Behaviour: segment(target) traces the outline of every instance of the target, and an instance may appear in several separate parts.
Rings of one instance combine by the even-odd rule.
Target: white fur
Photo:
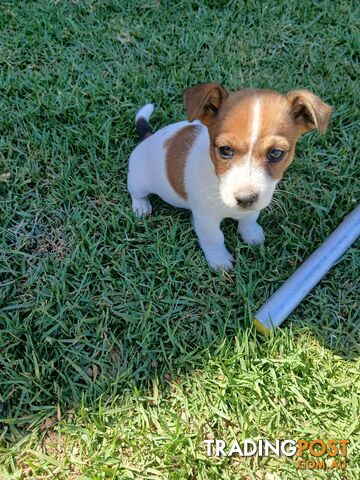
[[[140,118],[144,118],[147,122],[149,120],[154,110],[154,104],[149,103],[142,107],[137,113],[135,117],[135,124]]]
[[[157,194],[166,202],[176,207],[191,209],[193,216],[193,224],[206,258],[212,268],[228,270],[232,268],[233,257],[227,250],[224,243],[224,237],[219,225],[223,219],[229,217],[238,220],[238,230],[244,241],[253,244],[259,244],[265,239],[262,229],[256,222],[260,209],[265,207],[270,202],[273,191],[277,182],[273,180],[263,171],[246,167],[233,167],[219,179],[215,172],[209,153],[210,142],[207,127],[196,121],[192,123],[184,121],[164,127],[139,144],[132,153],[129,160],[128,188],[132,198],[133,211],[140,216],[148,215],[151,211],[151,205],[147,198],[150,193]],[[166,174],[166,149],[163,143],[180,129],[191,124],[199,125],[200,132],[189,152],[184,173],[185,189],[187,193],[186,200],[177,194],[172,187]],[[252,210],[241,210],[237,205],[234,198],[234,193],[247,192],[251,190],[259,192],[259,199]],[[256,133],[257,117],[257,106],[254,115],[255,123],[252,131]]]
[[[224,203],[230,207],[235,208],[237,207],[236,197],[246,196],[253,193],[257,193],[259,196],[259,200],[251,208],[258,211],[266,207],[270,202],[277,182],[273,180],[271,176],[263,169],[252,165],[252,164],[245,163],[242,165],[235,165],[219,178],[219,184],[220,194]]]
[[[251,165],[253,148],[256,142],[258,135],[260,127],[260,99],[256,96],[254,100],[253,114],[251,126],[251,133],[250,137],[249,150],[247,160],[247,164]]]

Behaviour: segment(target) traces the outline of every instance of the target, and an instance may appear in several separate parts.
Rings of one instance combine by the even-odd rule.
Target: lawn
[[[359,196],[358,130],[359,70],[359,7],[355,1],[237,1],[183,0],[176,2],[148,0],[54,1],[3,0],[0,9],[0,479],[233,479],[360,478],[360,375],[359,254],[354,245],[273,336],[265,340],[252,328],[252,315],[263,302],[326,237],[357,204]],[[154,199],[154,214],[145,220],[134,219],[126,186],[127,158],[137,142],[134,125],[135,111],[149,100],[158,105],[151,122],[155,129],[184,118],[183,89],[204,81],[220,81],[232,90],[247,87],[273,88],[283,92],[296,88],[308,88],[335,108],[328,134],[309,133],[299,142],[296,158],[280,185],[272,205],[260,215],[267,242],[259,248],[242,244],[232,221],[223,222],[227,245],[236,258],[234,271],[227,274],[210,271],[192,229],[189,214]],[[207,457],[204,438],[232,439],[350,439],[347,469],[301,470],[294,459],[283,457]]]

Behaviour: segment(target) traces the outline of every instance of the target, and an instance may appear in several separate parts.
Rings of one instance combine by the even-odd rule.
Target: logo
[[[304,439],[288,439],[282,440],[278,439],[273,442],[267,439],[261,439],[256,441],[251,439],[246,439],[240,444],[236,439],[231,443],[227,443],[221,439],[206,439],[204,442],[206,448],[207,456],[211,456],[220,457],[225,456],[230,457],[234,456],[247,457],[257,456],[262,457],[275,456],[279,458],[282,456],[289,457],[293,457],[296,462],[297,469],[345,469],[348,463],[347,458],[348,439],[328,439],[330,440],[314,439],[310,440]]]

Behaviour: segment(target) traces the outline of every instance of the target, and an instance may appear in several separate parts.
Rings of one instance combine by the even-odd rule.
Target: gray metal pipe
[[[315,285],[322,279],[335,263],[346,251],[360,235],[360,204],[351,212],[324,242],[285,282],[266,302],[256,313],[253,321],[258,331],[269,336],[270,329],[279,326],[295,308],[308,294]]]

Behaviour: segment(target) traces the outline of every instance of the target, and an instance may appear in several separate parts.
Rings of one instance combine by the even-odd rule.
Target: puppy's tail
[[[148,123],[148,119],[149,120],[154,110],[154,105],[150,103],[142,107],[137,113],[135,118],[136,130],[140,140],[140,142],[152,135],[152,131]]]

